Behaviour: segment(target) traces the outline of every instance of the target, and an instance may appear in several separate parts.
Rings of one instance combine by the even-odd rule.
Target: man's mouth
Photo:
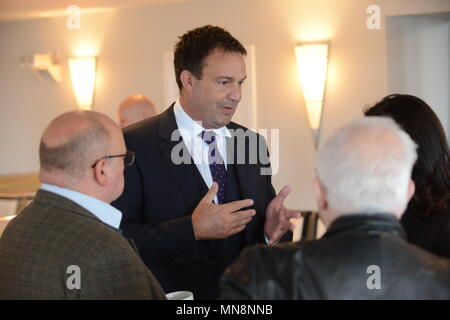
[[[233,113],[235,109],[235,106],[225,105],[223,106],[219,106],[219,108],[222,112],[227,113]]]

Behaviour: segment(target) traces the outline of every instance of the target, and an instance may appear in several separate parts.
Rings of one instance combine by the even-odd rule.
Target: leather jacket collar
[[[374,234],[395,236],[406,239],[406,235],[402,227],[396,217],[392,214],[376,213],[359,213],[357,214],[349,214],[338,218],[334,221],[332,223],[323,237],[324,238],[346,235],[365,235],[369,234],[374,235]]]

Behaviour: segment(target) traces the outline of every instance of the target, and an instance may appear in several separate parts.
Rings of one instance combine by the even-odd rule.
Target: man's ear
[[[184,89],[189,92],[192,92],[193,88],[193,81],[194,76],[191,72],[187,70],[183,70],[180,75],[180,79]]]
[[[316,176],[314,180],[314,190],[319,211],[323,211],[327,209],[328,209],[328,203],[327,203],[325,190],[321,183],[320,182],[317,176]]]
[[[411,178],[408,185],[408,190],[407,199],[408,203],[414,194],[415,192],[415,184],[413,180]]]
[[[107,183],[108,181],[106,173],[107,169],[107,161],[106,159],[103,159],[99,160],[94,168],[94,178],[98,184],[104,187],[105,186],[107,186]]]

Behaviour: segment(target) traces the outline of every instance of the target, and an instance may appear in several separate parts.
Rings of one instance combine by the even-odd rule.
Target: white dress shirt
[[[231,134],[226,126],[216,129],[207,129],[203,128],[200,121],[195,121],[185,112],[178,99],[176,100],[174,107],[174,112],[176,123],[185,144],[191,156],[208,188],[212,187],[213,180],[209,165],[208,156],[208,144],[204,141],[200,135],[202,131],[213,131],[216,135],[217,147],[224,161],[225,168],[227,168],[227,158],[226,137],[230,138]],[[218,203],[217,195],[214,199],[215,203]]]
[[[114,228],[118,229],[122,218],[122,213],[118,210],[109,204],[100,200],[76,191],[48,184],[42,184],[41,187],[43,190],[54,193],[73,201],[94,215],[104,223]]]

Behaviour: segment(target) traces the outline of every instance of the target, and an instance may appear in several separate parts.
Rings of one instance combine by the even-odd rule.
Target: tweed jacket
[[[115,229],[105,224],[92,214],[71,200],[50,192],[39,190],[33,202],[8,224],[0,240],[0,299],[166,299],[158,282],[141,260],[134,246]]]

